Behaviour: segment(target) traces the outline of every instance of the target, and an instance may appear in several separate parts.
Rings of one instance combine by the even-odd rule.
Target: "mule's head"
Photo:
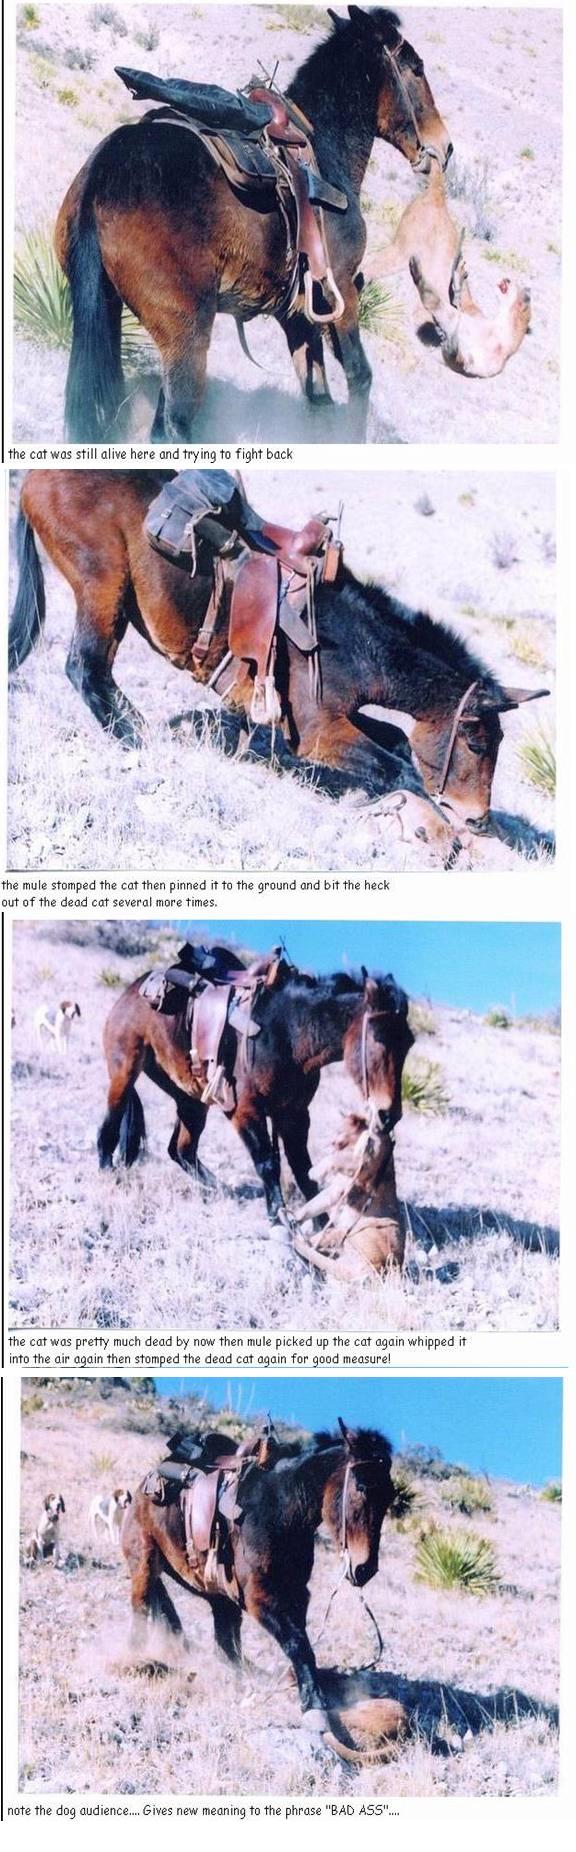
[[[394,1501],[395,1490],[391,1475],[392,1449],[386,1438],[377,1431],[347,1428],[339,1418],[343,1447],[343,1460],[327,1482],[322,1509],[322,1517],[333,1539],[343,1551],[347,1559],[347,1577],[355,1586],[362,1587],[377,1574],[381,1531],[384,1518]]]
[[[359,1008],[344,1038],[344,1057],[347,1069],[369,1103],[381,1131],[390,1132],[402,1115],[402,1075],[405,1060],[414,1040],[408,1019],[408,997],[390,974],[385,977],[371,976],[363,969],[364,990]]]
[[[398,14],[386,8],[377,7],[366,10],[352,4],[348,8],[349,24],[331,12],[336,30],[353,31],[355,44],[365,59],[370,78],[377,72],[378,79],[376,135],[396,147],[419,172],[429,172],[432,158],[436,158],[444,170],[452,152],[452,144],[447,129],[438,112],[426,75],[422,59],[403,36]]]
[[[458,704],[446,704],[441,711],[418,718],[390,709],[381,709],[385,716],[405,733],[427,793],[461,824],[479,831],[489,823],[493,779],[500,745],[503,735],[500,716],[527,702],[545,697],[550,691],[541,688],[535,690],[509,687],[485,688],[478,682],[466,703],[464,711],[455,725]]]

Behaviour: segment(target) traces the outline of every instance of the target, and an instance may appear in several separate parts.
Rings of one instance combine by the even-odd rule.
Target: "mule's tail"
[[[16,526],[16,545],[19,576],[16,597],[9,625],[8,651],[9,669],[14,671],[25,660],[39,639],[45,621],[46,605],[43,570],[37,550],[33,527],[20,506]]]
[[[119,1154],[121,1159],[128,1167],[133,1165],[146,1139],[145,1117],[140,1097],[134,1087],[130,1087],[127,1098],[121,1122],[119,1138]]]
[[[67,436],[75,443],[101,442],[109,433],[124,394],[125,385],[121,359],[121,328],[122,302],[103,267],[93,201],[85,196],[70,230],[67,254],[67,272],[72,301],[73,339],[66,386],[65,415]]]

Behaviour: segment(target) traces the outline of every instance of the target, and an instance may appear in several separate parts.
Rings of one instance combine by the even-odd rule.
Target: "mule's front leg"
[[[316,1185],[312,1181],[310,1173],[310,1157],[308,1147],[308,1141],[310,1130],[310,1117],[307,1107],[299,1108],[295,1107],[283,1114],[276,1115],[275,1122],[276,1129],[283,1142],[286,1158],[298,1186],[305,1198],[310,1199],[316,1192]]]
[[[138,711],[122,693],[113,679],[111,665],[115,652],[107,637],[99,638],[97,614],[79,612],[66,663],[67,677],[85,702],[97,721],[124,745],[132,747],[140,745],[144,722]]]
[[[248,1585],[245,1591],[246,1609],[276,1641],[292,1665],[297,1683],[303,1714],[303,1724],[309,1729],[321,1731],[329,1726],[318,1678],[318,1672],[314,1653],[304,1626],[295,1620],[283,1607],[277,1595],[257,1582],[254,1586]]]
[[[337,322],[330,324],[329,333],[335,356],[343,368],[347,382],[350,412],[350,425],[357,440],[364,441],[366,434],[368,403],[372,380],[372,371],[362,344],[359,329],[359,296],[353,281],[346,290],[344,313]]]
[[[290,1225],[281,1189],[279,1155],[272,1145],[268,1132],[265,1117],[252,1108],[239,1106],[232,1116],[232,1122],[249,1152],[263,1187],[269,1219],[273,1227],[283,1227],[288,1235]]]
[[[286,338],[296,373],[303,391],[310,402],[316,404],[331,402],[331,395],[326,374],[323,338],[319,326],[309,323],[303,314],[296,314],[287,318],[278,317]]]

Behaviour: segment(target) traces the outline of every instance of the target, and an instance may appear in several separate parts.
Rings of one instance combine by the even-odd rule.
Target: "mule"
[[[408,1023],[408,998],[391,977],[349,976],[311,977],[288,968],[283,983],[261,991],[251,1010],[261,1029],[253,1039],[250,1063],[237,1062],[234,1073],[235,1106],[225,1113],[250,1155],[264,1191],[269,1219],[273,1225],[289,1226],[280,1180],[280,1142],[298,1188],[307,1199],[315,1194],[308,1149],[310,1106],[318,1088],[321,1069],[343,1058],[348,1072],[371,1104],[383,1131],[390,1131],[402,1115],[401,1085],[404,1061],[414,1039]],[[190,1062],[190,1031],[186,1024],[186,998],[175,1015],[159,1013],[141,994],[139,978],[115,1001],[104,1028],[104,1048],[109,1076],[107,1111],[97,1136],[100,1168],[111,1168],[116,1149],[129,1166],[135,1161],[145,1135],[144,1113],[135,1083],[142,1072],[175,1101],[178,1114],[168,1149],[170,1157],[189,1175],[209,1189],[216,1182],[198,1157],[198,1146],[209,1108],[203,1101],[204,1075],[193,1075]]]
[[[273,314],[284,331],[301,385],[312,402],[329,398],[320,327],[286,308],[286,292],[291,266],[283,213],[244,205],[197,138],[175,123],[154,124],[149,114],[112,132],[92,153],[66,193],[56,224],[56,252],[71,285],[73,341],[66,391],[66,432],[75,442],[100,441],[112,434],[125,391],[120,354],[122,305],[127,303],[154,340],[160,355],[163,382],[151,439],[188,440],[204,394],[208,354],[216,313],[229,313],[242,325],[261,313]],[[346,211],[325,215],[328,255],[345,310],[330,330],[331,348],[344,371],[358,436],[363,435],[372,375],[359,333],[359,292],[356,281],[367,237],[359,199],[375,139],[384,139],[423,172],[434,154],[444,167],[452,151],[448,132],[438,113],[420,57],[402,36],[398,16],[388,9],[351,7],[347,21],[331,14],[333,29],[298,71],[287,93],[313,124],[316,160],[323,175],[347,197]]]
[[[377,798],[408,782],[437,799],[447,814],[474,830],[488,825],[493,778],[502,734],[500,715],[549,691],[505,686],[450,628],[400,602],[380,586],[363,584],[345,567],[334,584],[319,584],[316,599],[323,691],[320,704],[311,689],[307,659],[287,637],[279,637],[277,672],[282,684],[287,745],[295,760],[307,760],[342,789],[354,786]],[[70,585],[76,598],[76,621],[66,664],[67,675],[101,725],[129,747],[142,739],[142,718],[115,683],[112,672],[117,650],[130,624],[173,664],[207,684],[227,651],[227,613],[221,613],[201,668],[191,656],[212,594],[212,560],[209,550],[201,553],[194,579],[153,550],[142,531],[150,505],[173,472],[33,471],[24,478],[17,524],[19,583],[10,626],[9,663],[13,670],[25,660],[40,635],[46,615],[44,579],[35,534]],[[254,686],[248,670],[226,697],[226,705],[248,715]]]
[[[382,1524],[394,1501],[390,1442],[376,1430],[348,1429],[341,1421],[339,1435],[315,1437],[292,1457],[283,1457],[267,1472],[252,1469],[239,1485],[240,1519],[230,1530],[230,1567],[236,1590],[235,1595],[209,1592],[205,1585],[206,1555],[189,1556],[180,1499],[159,1507],[140,1486],[122,1524],[121,1544],[131,1574],[132,1648],[139,1653],[145,1649],[148,1619],[158,1620],[184,1643],[181,1620],[161,1578],[166,1575],[211,1605],[217,1646],[234,1666],[241,1665],[241,1625],[244,1612],[257,1621],[284,1651],[295,1673],[305,1726],[321,1730],[328,1724],[314,1652],[305,1628],[314,1555],[314,1537],[321,1523],[341,1550],[349,1582],[361,1589],[377,1574]]]

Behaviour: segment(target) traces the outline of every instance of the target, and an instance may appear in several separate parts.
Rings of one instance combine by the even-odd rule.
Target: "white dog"
[[[34,1029],[37,1042],[41,1045],[44,1035],[52,1037],[59,1053],[66,1052],[74,1021],[82,1015],[77,1001],[64,1000],[56,1006],[51,1008],[46,1005],[39,1006],[34,1017]]]
[[[56,1567],[63,1559],[60,1537],[60,1518],[65,1512],[65,1504],[61,1494],[50,1493],[45,1498],[42,1512],[36,1528],[25,1544],[24,1551],[24,1560],[27,1567],[51,1557]]]
[[[94,1543],[98,1541],[100,1533],[99,1525],[108,1531],[111,1542],[118,1542],[124,1513],[132,1501],[132,1494],[128,1489],[116,1488],[111,1494],[96,1494],[89,1508],[89,1530]]]

